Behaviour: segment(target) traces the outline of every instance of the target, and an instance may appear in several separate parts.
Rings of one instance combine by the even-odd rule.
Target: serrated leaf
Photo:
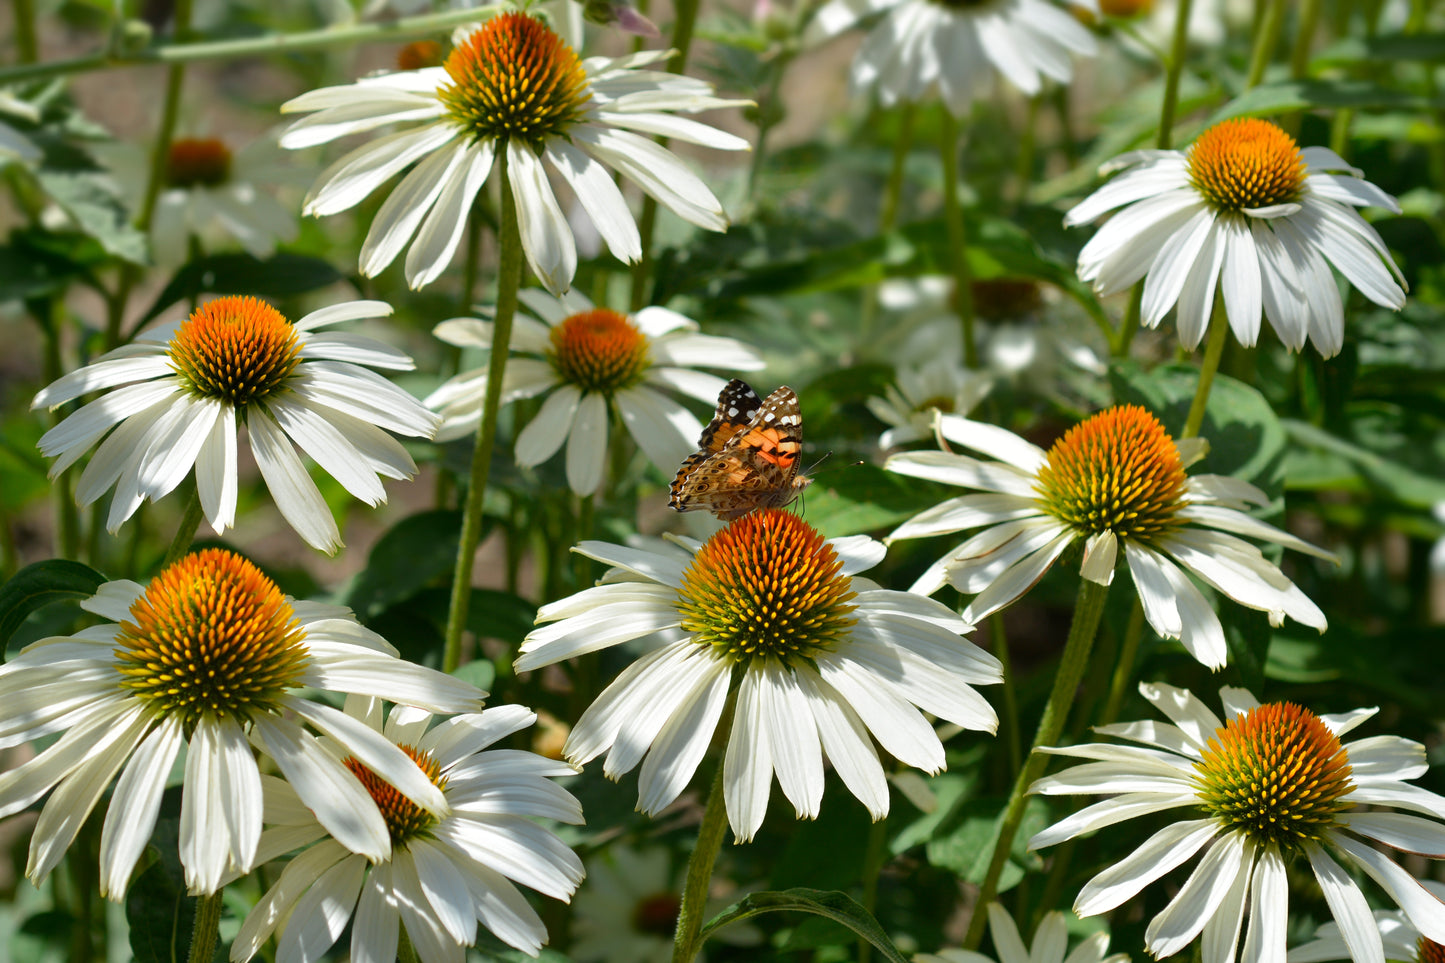
[[[437,509],[405,517],[382,535],[369,554],[366,567],[354,581],[345,603],[354,610],[362,621],[367,621],[418,592],[434,579],[452,570],[456,559],[462,519],[459,510]]]
[[[37,176],[43,190],[72,220],[81,232],[95,239],[110,254],[135,264],[145,264],[148,259],[148,244],[145,236],[131,225],[129,213],[122,203],[109,176],[101,171],[61,171],[42,169]]]
[[[30,614],[40,608],[63,600],[88,598],[107,580],[104,575],[81,563],[63,559],[52,559],[31,564],[20,571],[0,587],[0,653],[15,632]]]
[[[724,926],[771,912],[800,912],[821,916],[846,926],[875,947],[884,959],[897,963],[907,963],[907,959],[902,955],[871,914],[860,904],[845,893],[805,888],[794,888],[785,891],[753,893],[721,912],[703,927],[702,940],[706,939]]]
[[[283,252],[264,260],[242,252],[197,258],[182,266],[170,280],[147,312],[142,323],[153,319],[177,302],[196,298],[203,294],[243,294],[272,299],[297,295],[344,280],[344,276],[327,262],[319,258]]]
[[[827,472],[806,491],[804,503],[807,521],[826,537],[831,538],[892,528],[915,514],[947,497],[947,489],[936,484],[886,471],[880,467],[866,464],[843,466]]]

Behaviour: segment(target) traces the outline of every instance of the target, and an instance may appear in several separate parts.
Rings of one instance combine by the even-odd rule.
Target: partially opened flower
[[[1372,914],[1374,922],[1379,931],[1385,959],[1407,963],[1436,963],[1445,958],[1445,946],[1426,937],[1412,924],[1406,914],[1397,910],[1375,910]],[[1290,950],[1287,956],[1287,963],[1325,963],[1331,961],[1351,959],[1352,953],[1339,923],[1331,922],[1320,926],[1315,935],[1315,939]],[[1427,879],[1419,883],[1438,900],[1445,902],[1445,883]]]
[[[0,776],[0,817],[17,813],[50,793],[32,835],[27,875],[38,883],[54,868],[114,779],[100,838],[100,893],[119,901],[151,836],[170,772],[185,747],[179,850],[188,888],[197,895],[215,892],[227,876],[250,871],[262,830],[262,783],[252,744],[269,754],[314,817],[359,852],[379,861],[391,852],[385,822],[360,781],[317,743],[313,728],[392,782],[414,805],[441,818],[450,811],[446,799],[401,750],[333,708],[298,697],[300,687],[374,695],[443,712],[475,710],[485,694],[461,680],[403,661],[386,641],[357,623],[346,608],[289,599],[251,563],[227,550],[209,549],[182,558],[144,586],[128,581],[107,582],[81,607],[109,621],[70,636],[42,639],[0,668],[0,748],[60,736],[29,762]]]
[[[884,547],[864,536],[825,541],[813,528],[787,512],[767,508],[737,518],[702,544],[667,553],[586,541],[575,550],[614,567],[599,585],[540,609],[538,627],[525,639],[515,668],[523,672],[666,630],[684,633],[632,663],[583,714],[563,747],[566,758],[578,766],[609,750],[603,773],[615,780],[641,763],[639,810],[655,815],[683,792],[707,749],[737,680],[736,706],[723,765],[727,817],[738,840],[750,840],[763,822],[774,773],[800,819],[816,817],[822,798],[825,754],[842,781],[877,821],[888,813],[888,787],[873,739],[902,763],[932,773],[944,769],[943,747],[923,711],[970,729],[995,731],[997,715],[973,687],[1002,681],[999,662],[961,637],[970,627],[946,606],[910,593],[884,590],[854,575],[880,562]]]
[[[764,364],[755,351],[734,339],[700,334],[697,323],[664,307],[645,307],[631,316],[596,306],[576,291],[557,299],[536,288],[522,291],[519,299],[542,320],[517,314],[509,346],[521,356],[508,359],[501,402],[548,394],[539,413],[520,431],[516,444],[517,463],[530,468],[547,460],[566,444],[566,471],[570,487],[581,496],[594,492],[602,480],[608,446],[610,412],[613,408],[635,442],[666,476],[692,451],[703,426],[694,415],[671,395],[676,393],[712,404],[726,381],[695,368],[710,367],[736,371],[759,370]],[[479,421],[488,378],[486,366],[453,377],[424,401],[444,417],[439,441],[471,435]],[[457,346],[491,349],[492,323],[467,318],[444,321],[434,331],[439,338]]]
[[[1034,934],[1032,951],[1024,942],[1015,921],[999,903],[988,903],[989,926],[997,963],[1129,963],[1129,954],[1119,953],[1106,955],[1109,944],[1109,933],[1097,932],[1082,941],[1065,957],[1068,941],[1067,925],[1063,913],[1054,910],[1044,915]],[[917,954],[913,963],[995,963],[995,959],[977,952],[956,948],[944,948],[933,954]]]
[[[1114,909],[1203,850],[1199,864],[1145,931],[1146,948],[1157,958],[1173,957],[1202,934],[1203,963],[1233,963],[1247,907],[1249,919],[1242,950],[1244,962],[1285,959],[1291,863],[1307,863],[1356,963],[1384,963],[1381,934],[1351,869],[1370,876],[1419,932],[1435,942],[1445,941],[1445,904],[1376,846],[1445,859],[1445,798],[1408,783],[1428,771],[1423,745],[1394,736],[1376,736],[1342,744],[1341,738],[1376,713],[1374,708],[1323,716],[1291,703],[1261,704],[1245,689],[1222,688],[1223,721],[1189,691],[1157,683],[1140,685],[1140,691],[1171,723],[1144,721],[1098,727],[1096,731],[1141,745],[1094,744],[1040,750],[1092,761],[1035,782],[1031,791],[1046,794],[1115,794],[1088,806],[1033,837],[1030,849],[1052,845],[1135,817],[1189,808],[1198,816],[1170,823],[1128,856],[1091,879],[1075,900],[1074,911],[1084,917]]]
[[[975,99],[991,94],[996,72],[1028,96],[1041,91],[1045,77],[1065,84],[1072,78],[1072,55],[1093,56],[1098,49],[1093,36],[1071,12],[1049,0],[830,0],[819,9],[809,25],[809,41],[818,42],[837,36],[875,14],[883,14],[855,56],[850,81],[855,92],[864,93],[875,89],[883,106],[940,98],[955,117],[963,117]],[[1075,6],[1097,11],[1093,0],[1075,0]]]
[[[546,926],[515,885],[519,883],[555,898],[567,901],[583,877],[582,861],[538,819],[583,823],[581,804],[550,778],[575,774],[571,767],[522,750],[488,748],[533,723],[536,714],[522,706],[506,705],[448,718],[433,725],[431,713],[397,705],[384,720],[380,700],[350,697],[345,712],[353,724],[403,753],[412,772],[446,800],[441,812],[421,807],[399,789],[391,774],[378,771],[337,743],[329,747],[339,763],[358,777],[384,818],[390,841],[389,855],[379,859],[327,830],[285,780],[264,778],[268,829],[261,839],[262,856],[272,858],[300,849],[244,921],[231,948],[232,961],[250,960],[273,933],[278,934],[277,960],[305,963],[322,960],[350,922],[352,960],[395,961],[402,927],[422,963],[459,962],[476,939],[478,923],[510,945],[536,957],[547,938]]]
[[[405,273],[413,289],[429,284],[443,272],[460,242],[472,204],[496,163],[504,158],[526,258],[537,276],[555,293],[568,290],[576,267],[575,240],[549,180],[549,169],[567,183],[617,258],[630,263],[641,257],[640,233],[609,167],[686,220],[709,230],[724,230],[727,222],[714,193],[674,155],[652,139],[652,134],[720,149],[747,149],[746,140],[669,112],[694,112],[744,103],[715,97],[709,83],[644,68],[670,56],[670,51],[643,51],[626,57],[582,59],[542,21],[523,13],[508,12],[488,20],[452,51],[443,66],[364,78],[351,85],[318,89],[285,103],[283,112],[315,112],[297,122],[280,138],[283,147],[303,148],[395,123],[409,126],[351,151],[322,173],[305,205],[305,213],[320,216],[347,210],[414,164],[378,211],[360,254],[361,274],[372,277],[386,267],[410,244]]]
[[[392,307],[376,300],[340,303],[310,313],[293,324],[267,303],[248,297],[223,297],[199,306],[187,320],[161,324],[40,391],[31,407],[54,407],[93,391],[118,388],[77,410],[40,439],[40,451],[57,459],[50,469],[53,478],[100,442],[76,486],[76,499],[85,506],[115,487],[106,527],[114,533],[145,499],[158,500],[176,487],[194,467],[200,502],[206,519],[218,534],[234,524],[238,487],[238,435],[244,425],[256,463],[282,515],[310,546],[332,553],[343,544],[329,509],[292,446],[296,444],[355,496],[374,506],[387,501],[380,477],[409,479],[417,469],[404,447],[386,432],[431,438],[440,420],[405,392],[361,365],[408,371],[414,366],[408,355],[369,337],[320,330],[340,322],[388,316]]]
[[[1180,342],[1192,350],[1205,334],[1218,287],[1232,331],[1242,345],[1255,345],[1263,312],[1285,346],[1299,351],[1309,339],[1325,358],[1339,353],[1343,343],[1343,307],[1330,264],[1375,304],[1398,309],[1405,303],[1404,280],[1377,232],[1353,208],[1375,205],[1399,214],[1398,203],[1326,147],[1298,148],[1293,139],[1274,123],[1246,117],[1224,121],[1204,131],[1186,151],[1134,151],[1112,160],[1103,171],[1126,170],[1067,213],[1064,224],[1075,227],[1122,207],[1085,246],[1079,255],[1078,274],[1102,295],[1120,292],[1144,278],[1142,321],[1156,327],[1176,304]]]
[[[1250,608],[1266,611],[1276,626],[1287,617],[1324,631],[1326,617],[1258,548],[1236,535],[1247,535],[1333,561],[1333,556],[1244,512],[1249,505],[1268,505],[1269,499],[1251,484],[1226,476],[1185,474],[1185,464],[1204,452],[1198,440],[1176,443],[1152,414],[1140,406],[1121,406],[1102,411],[1071,429],[1047,451],[1002,428],[953,416],[939,417],[942,438],[998,460],[986,461],[947,451],[908,452],[891,457],[886,469],[980,491],[947,500],[909,520],[892,533],[890,540],[983,529],[935,562],[911,588],[930,595],[947,583],[966,593],[977,593],[963,617],[975,623],[1026,593],[1073,543],[1084,542],[1082,577],[1109,585],[1121,548],[1151,627],[1163,637],[1178,639],[1193,656],[1213,669],[1225,665],[1227,652],[1222,626],[1213,608],[1186,572]]]
[[[965,416],[987,395],[992,383],[987,376],[964,367],[956,356],[938,356],[918,366],[905,365],[899,366],[895,383],[887,386],[884,397],[869,397],[866,402],[869,409],[879,420],[890,426],[879,438],[879,446],[885,449],[932,436],[935,412]]]

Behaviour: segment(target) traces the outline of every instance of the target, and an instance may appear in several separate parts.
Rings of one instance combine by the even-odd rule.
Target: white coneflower
[[[1103,411],[1070,429],[1047,452],[1005,429],[952,416],[938,418],[942,437],[997,460],[984,461],[949,451],[917,451],[892,456],[885,465],[889,470],[980,491],[947,500],[902,524],[889,539],[921,537],[982,528],[930,567],[911,589],[929,595],[947,583],[966,593],[977,593],[963,616],[975,622],[1016,600],[1037,582],[1070,545],[1083,541],[1082,576],[1109,585],[1122,550],[1151,627],[1162,637],[1179,639],[1188,651],[1211,669],[1225,665],[1227,649],[1221,621],[1187,572],[1243,605],[1268,612],[1273,625],[1287,617],[1323,631],[1326,617],[1258,548],[1236,535],[1247,535],[1333,561],[1333,555],[1252,517],[1241,509],[1269,502],[1253,485],[1231,477],[1185,474],[1185,465],[1205,451],[1199,440],[1177,443],[1150,412],[1140,406],[1120,406]]]
[[[244,425],[254,458],[281,514],[309,545],[331,553],[343,545],[331,512],[292,446],[296,444],[355,496],[373,506],[387,501],[380,477],[411,478],[417,468],[405,449],[388,432],[430,438],[441,421],[411,396],[361,365],[410,371],[412,358],[392,347],[363,336],[320,330],[336,323],[390,315],[392,307],[376,300],[340,303],[310,313],[293,324],[267,303],[248,297],[224,297],[199,306],[187,320],[159,325],[40,391],[31,407],[53,407],[96,390],[116,388],[72,414],[40,439],[41,452],[57,458],[51,469],[52,478],[100,442],[76,486],[76,499],[85,506],[115,487],[107,527],[114,533],[145,499],[157,500],[173,490],[194,467],[201,506],[211,527],[219,534],[234,524],[238,487],[238,433]]]
[[[1101,932],[1087,937],[1065,956],[1068,943],[1067,925],[1063,912],[1052,911],[1044,915],[1034,935],[1032,951],[1025,943],[1014,920],[1000,904],[993,902],[987,905],[989,925],[997,963],[1129,963],[1129,955],[1122,953],[1108,954],[1109,934]],[[994,959],[976,952],[957,948],[943,948],[936,954],[917,954],[913,963],[995,963]]]
[[[351,85],[318,89],[285,103],[283,112],[315,112],[292,125],[280,140],[283,147],[303,148],[395,123],[409,126],[351,151],[322,173],[304,208],[316,217],[346,211],[414,164],[379,209],[359,256],[362,275],[377,275],[409,245],[405,274],[413,289],[427,285],[443,272],[460,242],[474,200],[501,153],[505,156],[524,251],[534,272],[554,293],[568,290],[576,267],[575,240],[549,180],[549,169],[566,182],[617,258],[632,263],[642,255],[637,224],[613,176],[614,169],[687,221],[710,230],[725,230],[727,221],[713,192],[652,134],[729,151],[748,148],[748,141],[671,112],[694,112],[746,103],[717,98],[706,82],[643,68],[669,57],[669,51],[644,51],[620,58],[581,58],[543,22],[524,13],[508,12],[490,19],[454,48],[441,67],[367,77]]]
[[[1093,56],[1098,48],[1092,35],[1071,12],[1047,0],[832,0],[820,8],[809,26],[809,39],[815,42],[834,37],[874,14],[883,14],[855,56],[850,83],[856,92],[875,90],[885,106],[940,97],[955,116],[962,117],[975,100],[992,92],[996,72],[1025,94],[1038,94],[1046,77],[1065,84],[1072,78],[1072,55]],[[1093,0],[1082,0],[1076,6],[1098,12]]]
[[[671,396],[675,393],[712,403],[726,381],[696,368],[714,367],[751,372],[765,366],[755,350],[733,339],[700,334],[697,323],[671,310],[652,305],[629,315],[595,306],[577,291],[558,298],[534,288],[522,291],[519,298],[541,321],[520,313],[514,317],[510,348],[519,355],[508,360],[501,401],[548,395],[534,418],[520,429],[516,444],[517,463],[530,468],[549,459],[565,444],[568,485],[581,496],[594,492],[602,480],[608,446],[610,408],[649,459],[667,476],[693,450],[702,425],[690,411]],[[445,418],[437,439],[445,440],[472,435],[480,418],[487,380],[486,366],[453,377],[424,400]],[[442,322],[433,333],[451,345],[491,349],[492,323],[463,317]]]
[[[374,695],[443,712],[475,710],[485,694],[461,680],[400,660],[394,648],[360,624],[342,607],[290,600],[250,562],[228,551],[209,549],[182,558],[144,586],[128,581],[107,582],[81,607],[110,621],[69,636],[41,639],[0,669],[0,748],[58,735],[59,739],[27,763],[0,776],[0,817],[21,811],[49,793],[32,836],[27,876],[38,882],[53,869],[118,773],[100,839],[100,892],[119,901],[154,828],[169,774],[185,746],[180,823],[180,857],[191,893],[214,893],[229,874],[244,873],[254,865],[262,829],[261,777],[251,743],[266,750],[314,817],[359,852],[380,860],[391,852],[386,827],[364,786],[319,744],[308,728],[322,732],[393,783],[412,803],[439,817],[449,813],[447,801],[403,752],[334,708],[297,697],[299,687]]]
[[[1339,353],[1343,343],[1343,308],[1331,265],[1373,302],[1397,310],[1405,304],[1404,281],[1377,232],[1353,209],[1358,206],[1377,206],[1399,214],[1398,203],[1326,147],[1298,148],[1294,140],[1274,123],[1252,118],[1226,120],[1204,131],[1186,151],[1139,150],[1113,159],[1103,170],[1126,170],[1067,213],[1064,224],[1075,227],[1121,207],[1084,247],[1078,261],[1079,276],[1103,295],[1120,292],[1144,278],[1141,320],[1154,327],[1177,305],[1179,341],[1191,350],[1203,339],[1218,287],[1232,331],[1242,345],[1255,345],[1263,312],[1285,346],[1298,351],[1309,338],[1325,358]]]
[[[384,720],[380,700],[351,697],[345,711],[356,725],[404,753],[412,776],[427,782],[447,803],[443,812],[421,807],[399,790],[393,776],[335,746],[340,763],[360,780],[384,818],[390,841],[389,855],[380,859],[327,831],[285,780],[264,779],[269,828],[259,847],[267,857],[300,850],[244,920],[229,954],[236,963],[251,959],[273,933],[277,934],[277,960],[307,963],[323,960],[349,921],[352,931],[351,960],[395,961],[402,927],[422,963],[455,963],[475,941],[478,922],[508,944],[535,957],[547,939],[546,927],[514,883],[566,901],[584,876],[580,859],[553,833],[535,821],[542,818],[579,825],[583,820],[580,803],[550,778],[575,774],[570,766],[523,751],[488,747],[535,722],[533,711],[511,704],[451,717],[434,725],[430,713],[397,705]]]
[[[624,671],[578,719],[563,751],[578,766],[609,750],[603,772],[614,779],[641,763],[639,809],[656,814],[686,788],[720,721],[734,677],[739,678],[734,719],[723,766],[727,817],[738,840],[750,840],[762,824],[774,774],[800,818],[814,818],[822,802],[824,755],[876,821],[888,813],[888,787],[873,739],[903,764],[936,773],[944,767],[943,747],[923,711],[971,729],[995,731],[997,716],[973,686],[1001,682],[999,662],[961,637],[970,627],[947,607],[918,595],[881,589],[855,574],[880,562],[884,547],[863,535],[829,542],[793,514],[769,508],[738,517],[704,543],[669,553],[585,541],[577,551],[615,567],[600,585],[540,609],[541,626],[528,636],[514,665],[523,672],[662,631],[681,629],[684,634],[645,656]]]
[[[1170,823],[1124,859],[1095,876],[1075,899],[1074,911],[1084,917],[1112,910],[1202,850],[1204,857],[1165,908],[1148,924],[1145,947],[1158,959],[1176,955],[1202,934],[1203,963],[1232,963],[1248,907],[1242,957],[1245,963],[1285,959],[1289,896],[1286,874],[1292,861],[1306,860],[1356,963],[1385,963],[1380,934],[1351,868],[1364,871],[1393,900],[1423,935],[1445,941],[1445,905],[1375,845],[1438,858],[1445,853],[1445,798],[1405,782],[1427,772],[1424,746],[1395,736],[1376,736],[1344,744],[1341,738],[1378,712],[1372,708],[1322,716],[1292,703],[1260,704],[1248,690],[1221,688],[1223,721],[1188,690],[1147,682],[1139,690],[1171,723],[1143,721],[1098,727],[1096,731],[1141,745],[1094,744],[1040,750],[1092,761],[1035,782],[1030,791],[1045,794],[1117,794],[1077,812],[1035,836],[1028,846],[1039,849],[1136,817],[1190,807],[1201,816]]]

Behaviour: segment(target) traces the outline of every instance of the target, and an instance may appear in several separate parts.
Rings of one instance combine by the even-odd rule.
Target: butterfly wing
[[[744,410],[745,397],[734,395],[725,405],[720,397],[719,412],[714,421],[725,420],[716,430],[710,424],[702,440],[715,442],[726,430],[727,436],[716,451],[702,450],[685,462],[673,484],[671,506],[678,511],[705,509],[724,519],[733,519],[760,507],[780,507],[791,502],[806,481],[797,477],[798,459],[801,453],[801,412],[796,394],[785,385],[757,404],[746,424],[736,428],[735,415]]]

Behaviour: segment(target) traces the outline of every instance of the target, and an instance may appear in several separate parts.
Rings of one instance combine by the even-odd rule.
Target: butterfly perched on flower
[[[670,488],[670,506],[681,513],[702,508],[727,521],[759,508],[781,508],[793,502],[812,479],[797,472],[802,443],[800,406],[795,391],[784,385],[763,399],[745,382],[733,378],[719,394],[716,412],[699,439],[699,451],[685,459]]]

